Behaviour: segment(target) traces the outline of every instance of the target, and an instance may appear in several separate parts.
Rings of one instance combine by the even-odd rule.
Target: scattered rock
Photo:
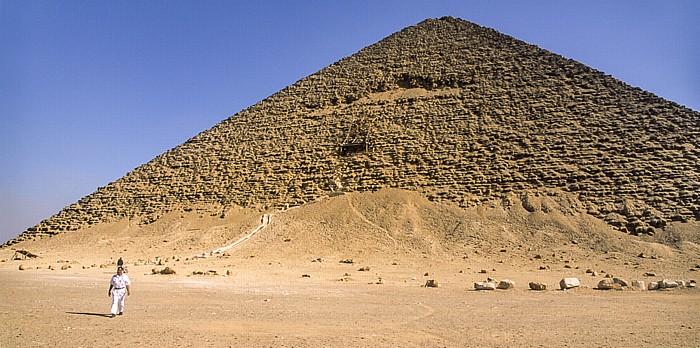
[[[427,280],[424,286],[425,287],[436,288],[441,286],[437,281],[433,279],[428,279],[430,280]]]
[[[660,289],[675,288],[679,286],[679,285],[677,282],[666,279],[664,279],[660,282],[659,283],[659,287]]]
[[[578,287],[580,286],[580,281],[576,278],[563,278],[560,282],[560,288],[561,290],[565,290]]]
[[[506,279],[499,281],[497,288],[498,289],[504,290],[513,289],[515,285],[515,282],[511,280]]]
[[[71,268],[71,266],[69,265],[62,265],[61,268],[61,270],[67,270]]]
[[[164,269],[160,271],[160,274],[165,275],[172,275],[176,274],[176,271],[173,269],[169,267],[165,267]]]
[[[648,285],[647,289],[650,290],[658,290],[659,288],[659,283],[657,282],[650,282]]]
[[[634,280],[633,282],[632,280],[632,288],[634,288],[640,290],[646,290],[647,288],[645,282],[643,281]]]
[[[25,265],[21,264],[20,266],[19,264],[19,270],[26,270],[26,269]]]
[[[352,264],[354,263],[353,259],[344,259],[338,262],[348,264]]]
[[[650,272],[645,272],[643,275],[647,277],[653,277],[658,276],[654,273]]]
[[[695,280],[690,280],[687,286],[690,288],[695,288],[697,285]]]
[[[495,290],[496,288],[496,284],[492,282],[475,282],[474,285],[475,290]]]
[[[620,285],[620,286],[625,287],[629,286],[628,282],[623,279],[615,277],[614,279],[613,277],[613,282]]]
[[[547,285],[543,283],[539,282],[530,282],[529,285],[530,290],[543,291],[547,290]]]
[[[304,274],[303,273],[302,278],[310,278],[312,277],[308,274]]]
[[[226,276],[232,276],[233,275],[231,271],[232,270],[227,270],[226,272]]]
[[[486,274],[487,272],[487,270],[483,269],[482,268],[479,272],[479,273]]]
[[[602,290],[622,290],[622,286],[619,284],[613,281],[613,279],[608,278],[604,278],[598,283],[597,288],[597,289]]]
[[[364,267],[362,267],[357,270],[363,272],[367,271],[370,271],[370,267],[366,266]]]

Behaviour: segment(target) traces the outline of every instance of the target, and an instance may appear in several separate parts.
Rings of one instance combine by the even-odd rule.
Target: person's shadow
[[[66,312],[67,314],[82,315],[90,316],[107,317],[111,317],[111,314],[98,313],[80,312]]]

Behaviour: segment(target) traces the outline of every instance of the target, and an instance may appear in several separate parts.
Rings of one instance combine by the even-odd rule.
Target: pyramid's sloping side
[[[362,191],[394,186],[419,191],[432,199],[470,206],[508,194],[553,187],[578,194],[591,213],[608,220],[619,228],[643,233],[664,227],[669,220],[699,219],[700,198],[700,114],[619,81],[576,62],[483,27],[461,20],[447,17],[427,20],[397,33],[306,78],[235,115],[93,193],[25,232],[19,239],[36,234],[74,230],[91,223],[115,221],[127,217],[149,223],[170,210],[197,208],[214,211],[233,205],[252,206],[267,209],[298,205],[338,190]]]

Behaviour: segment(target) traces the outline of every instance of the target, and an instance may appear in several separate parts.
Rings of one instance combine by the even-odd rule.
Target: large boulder
[[[578,278],[563,278],[560,282],[560,288],[561,290],[565,290],[578,287],[580,286],[580,282]]]

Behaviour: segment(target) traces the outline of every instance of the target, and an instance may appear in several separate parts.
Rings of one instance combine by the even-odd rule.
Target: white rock
[[[677,282],[666,279],[665,279],[660,282],[659,281],[659,286],[661,289],[670,288],[674,288],[678,287],[678,283]]]
[[[475,282],[474,285],[475,290],[495,290],[496,288],[496,284],[491,282]]]
[[[687,287],[686,286],[686,282],[682,280],[677,280],[678,287],[683,288]]]
[[[564,290],[573,288],[578,287],[580,286],[580,282],[578,278],[563,278],[560,282],[560,289]]]
[[[648,285],[647,289],[650,290],[658,290],[659,288],[659,283],[657,282],[650,282]]]

